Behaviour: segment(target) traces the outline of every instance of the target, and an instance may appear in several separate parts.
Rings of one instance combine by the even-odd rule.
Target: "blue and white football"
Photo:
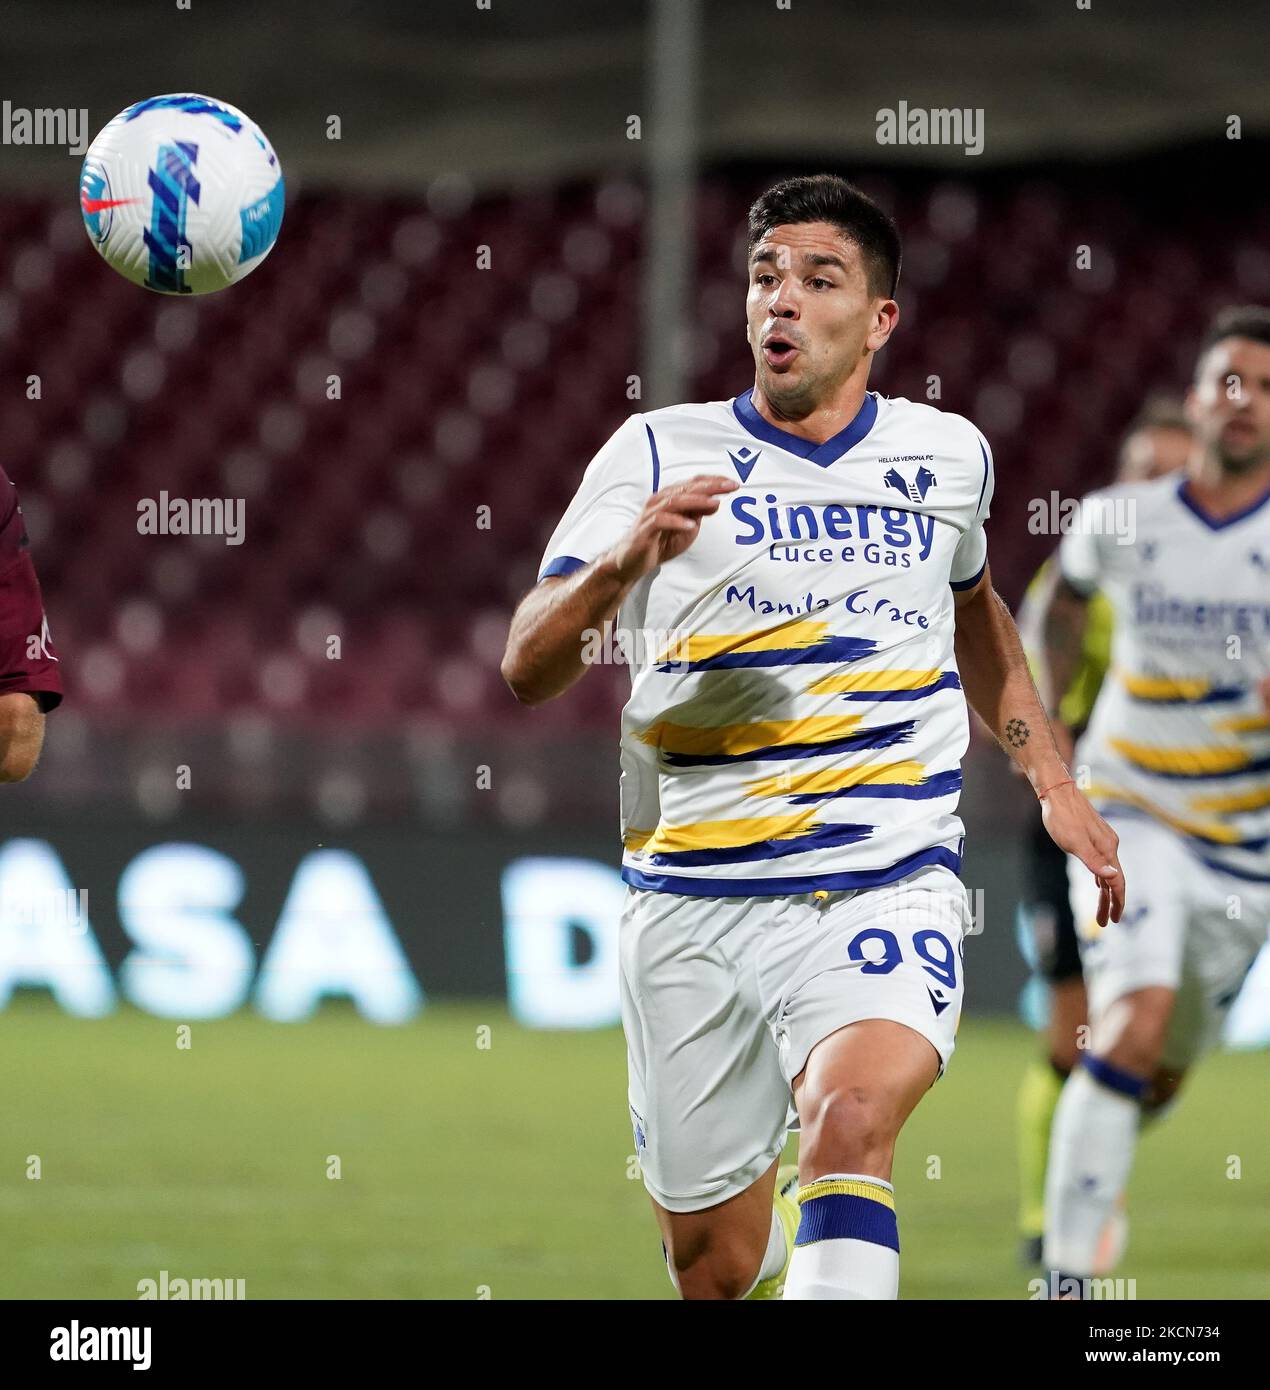
[[[170,94],[139,102],[120,113],[101,130],[87,151],[81,171],[80,202],[88,235],[106,262],[131,282],[163,294],[203,294],[220,290],[244,278],[263,261],[277,238],[284,212],[284,183],[277,156],[263,132],[246,114],[226,102],[196,94]]]

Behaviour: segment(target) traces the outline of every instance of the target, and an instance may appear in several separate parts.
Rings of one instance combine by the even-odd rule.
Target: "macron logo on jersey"
[[[729,450],[729,456],[743,484],[747,482],[754,465],[763,451],[752,452],[748,447],[744,446],[734,453]]]

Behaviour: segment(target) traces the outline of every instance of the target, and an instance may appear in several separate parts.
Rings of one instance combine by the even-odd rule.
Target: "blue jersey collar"
[[[829,439],[819,444],[791,433],[767,421],[752,404],[752,388],[732,401],[733,412],[740,424],[753,436],[826,468],[841,457],[868,434],[875,423],[878,411],[878,400],[875,393],[867,392],[858,413],[847,426]]]
[[[1188,479],[1184,478],[1179,483],[1177,489],[1177,497],[1191,513],[1212,531],[1221,530],[1245,519],[1257,511],[1270,500],[1270,489],[1241,510],[1224,517],[1213,517],[1192,494],[1188,485]]]

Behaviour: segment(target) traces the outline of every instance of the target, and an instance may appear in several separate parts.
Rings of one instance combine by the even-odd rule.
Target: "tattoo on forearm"
[[[1013,748],[1021,748],[1026,744],[1030,736],[1030,731],[1028,726],[1022,719],[1013,718],[1006,723],[1004,732],[1007,741]]]

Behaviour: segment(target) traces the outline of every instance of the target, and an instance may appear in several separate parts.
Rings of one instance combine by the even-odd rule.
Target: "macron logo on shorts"
[[[646,1150],[646,1126],[642,1116],[631,1105],[630,1110],[633,1121],[633,1133],[637,1156]]]
[[[937,991],[933,989],[928,985],[927,987],[929,996],[936,1016],[939,1016],[948,1006],[951,1001],[942,998],[942,991]]]

